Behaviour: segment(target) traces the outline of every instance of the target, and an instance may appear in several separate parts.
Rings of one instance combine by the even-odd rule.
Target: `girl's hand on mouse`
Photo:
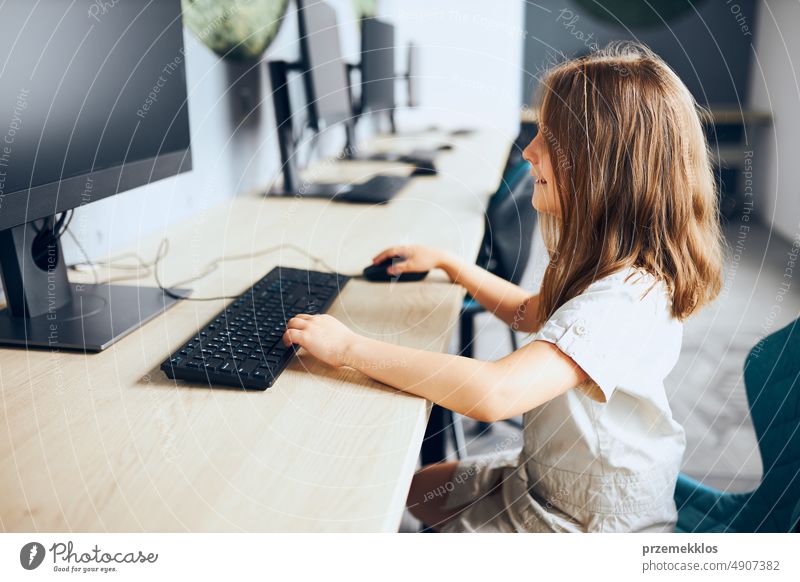
[[[451,257],[444,251],[435,248],[419,245],[403,245],[388,248],[373,258],[373,265],[395,256],[402,256],[405,260],[398,260],[388,267],[387,272],[391,275],[397,275],[404,273],[423,272],[442,267],[447,263],[452,261]]]
[[[300,314],[287,321],[287,329],[283,337],[283,341],[286,346],[293,344],[303,347],[314,356],[329,365],[335,367],[340,367],[347,364],[347,354],[351,346],[359,336],[333,317],[326,314],[314,315]]]

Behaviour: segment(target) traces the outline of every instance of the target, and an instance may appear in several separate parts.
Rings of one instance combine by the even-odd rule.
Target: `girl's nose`
[[[531,164],[535,165],[538,161],[537,157],[535,153],[534,141],[531,141],[526,148],[522,151],[522,157]]]
[[[533,163],[531,158],[530,151],[530,145],[523,150],[522,155],[523,159],[529,162],[529,163]]]

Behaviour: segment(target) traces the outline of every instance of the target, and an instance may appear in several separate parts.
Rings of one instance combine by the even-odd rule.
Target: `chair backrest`
[[[530,257],[534,228],[538,217],[531,205],[531,199],[533,188],[533,179],[530,173],[530,164],[522,160],[505,173],[500,189],[491,197],[487,208],[485,220],[485,232],[478,258],[478,264],[495,274],[516,284],[520,282]]]
[[[771,531],[788,532],[797,527],[800,516],[800,318],[782,329],[761,340],[750,352],[745,362],[744,377],[749,405],[764,469],[762,482],[749,498],[744,509],[734,519],[732,524],[735,531]]]

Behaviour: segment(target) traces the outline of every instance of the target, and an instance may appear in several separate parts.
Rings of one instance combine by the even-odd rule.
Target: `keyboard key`
[[[253,371],[259,366],[259,361],[251,360],[247,360],[240,363],[238,367],[238,372],[243,375],[249,375]]]
[[[218,372],[223,373],[233,373],[236,369],[235,362],[228,360],[221,364],[217,369]]]
[[[215,370],[221,366],[224,363],[222,359],[218,358],[212,358],[204,361],[204,368],[211,370]]]
[[[268,369],[260,368],[253,371],[252,375],[255,379],[264,380],[272,379],[272,375],[270,374]]]

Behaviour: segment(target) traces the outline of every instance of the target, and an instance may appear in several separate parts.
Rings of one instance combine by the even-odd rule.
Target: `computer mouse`
[[[452,144],[443,144],[438,146],[437,150],[440,151],[450,151],[454,149]]]
[[[399,256],[390,257],[379,263],[366,267],[363,271],[363,275],[366,280],[373,282],[413,282],[422,280],[428,275],[428,271],[421,272],[405,273],[398,275],[391,275],[386,271],[393,263],[405,260],[405,257]]]
[[[434,176],[438,174],[438,171],[435,165],[431,163],[420,164],[421,163],[417,165],[416,164],[409,176],[414,177],[419,177]]]

